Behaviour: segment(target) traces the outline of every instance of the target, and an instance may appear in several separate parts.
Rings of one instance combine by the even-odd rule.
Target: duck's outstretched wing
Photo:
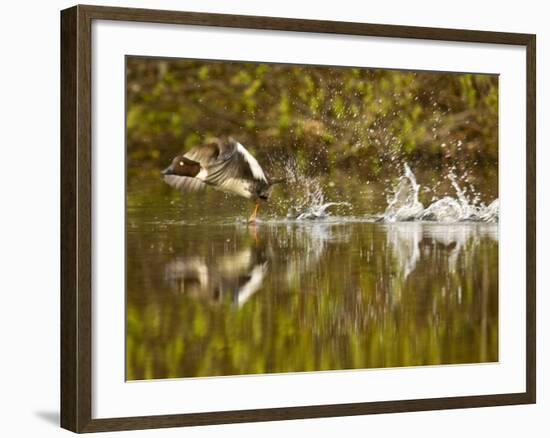
[[[205,181],[214,185],[220,186],[237,181],[259,181],[267,183],[267,179],[261,167],[255,158],[239,143],[230,138],[228,141],[217,143],[218,151],[216,158],[206,163],[204,167],[207,172]]]
[[[217,161],[222,150],[221,143],[217,141],[204,144],[193,147],[183,156],[200,164],[202,168],[205,168],[212,163]]]
[[[249,199],[252,198],[257,190],[258,184],[268,184],[264,172],[254,157],[239,143],[231,139],[224,142],[219,142],[218,147],[219,152],[216,159],[208,163],[205,167],[204,181],[220,190],[238,195]]]
[[[164,180],[168,185],[181,191],[185,193],[192,192],[196,192],[205,189],[208,185],[198,179],[190,177],[173,175],[165,175]]]

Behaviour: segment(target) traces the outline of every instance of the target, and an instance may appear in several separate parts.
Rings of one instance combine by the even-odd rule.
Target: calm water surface
[[[442,224],[412,222],[387,224],[369,222],[358,216],[335,216],[316,221],[301,221],[265,219],[252,227],[241,222],[247,201],[236,202],[240,209],[237,213],[225,208],[223,217],[213,211],[222,198],[215,194],[202,200],[198,197],[154,207],[129,203],[127,214],[127,374],[128,380],[186,377],[488,362],[498,360],[498,225],[476,223]]]

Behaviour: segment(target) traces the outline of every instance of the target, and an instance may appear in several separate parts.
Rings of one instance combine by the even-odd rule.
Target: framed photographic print
[[[61,425],[75,433],[535,403],[535,35],[524,34],[88,6],[76,6],[61,12],[61,258]]]

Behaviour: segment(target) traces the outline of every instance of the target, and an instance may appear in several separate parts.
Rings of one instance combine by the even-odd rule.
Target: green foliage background
[[[414,166],[435,169],[452,166],[494,176],[498,173],[498,75],[403,71],[362,68],[309,66],[128,57],[127,62],[127,151],[130,182],[147,174],[155,174],[169,162],[173,156],[211,137],[233,136],[253,152],[263,164],[270,157],[291,154],[312,173],[329,173],[339,169],[356,168],[362,178],[375,178],[391,168],[388,164],[405,160]]]

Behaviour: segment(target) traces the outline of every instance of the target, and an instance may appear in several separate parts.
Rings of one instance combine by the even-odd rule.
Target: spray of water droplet
[[[424,210],[422,203],[418,200],[420,187],[416,180],[415,176],[406,162],[404,165],[404,173],[399,179],[397,186],[393,191],[393,195],[388,198],[388,205],[383,215],[384,220],[388,222],[406,221],[415,220],[421,215]]]
[[[456,192],[456,197],[446,196],[440,199],[435,199],[426,209],[418,198],[420,187],[410,167],[405,162],[404,172],[388,201],[388,206],[382,217],[385,222],[418,221],[430,221],[444,223],[449,223],[469,221],[490,222],[498,222],[499,208],[499,200],[494,200],[488,207],[479,202],[479,194],[475,194],[474,199],[469,199],[465,191],[459,184],[456,176],[452,170],[447,176]]]
[[[348,202],[335,202],[327,201],[322,185],[319,178],[314,176],[310,176],[300,169],[295,160],[288,157],[281,167],[287,181],[292,188],[292,197],[288,206],[281,203],[280,207],[286,209],[286,219],[302,221],[305,220],[311,220],[322,219],[330,216],[330,209],[334,207],[341,206],[351,207]]]
[[[418,183],[414,173],[407,163],[403,163],[403,173],[392,190],[388,190],[387,207],[382,214],[366,217],[342,217],[342,220],[349,220],[380,221],[389,223],[417,221],[446,223],[469,222],[467,221],[494,223],[498,222],[499,212],[499,202],[497,198],[487,206],[480,202],[480,196],[468,182],[468,175],[464,174],[459,177],[455,174],[456,168],[451,168],[446,176],[455,192],[455,196],[445,196],[439,199],[435,194],[442,181],[440,180],[431,181],[431,187],[423,187]],[[304,221],[308,220],[337,219],[334,215],[335,211],[343,212],[336,207],[346,207],[347,214],[352,209],[352,205],[347,202],[327,200],[321,181],[318,177],[308,175],[299,167],[294,159],[287,157],[281,168],[292,189],[292,195],[289,201],[281,200],[279,207],[286,212],[286,220]],[[419,198],[420,192],[433,193],[432,202],[425,208]],[[461,184],[469,188],[470,196]]]

